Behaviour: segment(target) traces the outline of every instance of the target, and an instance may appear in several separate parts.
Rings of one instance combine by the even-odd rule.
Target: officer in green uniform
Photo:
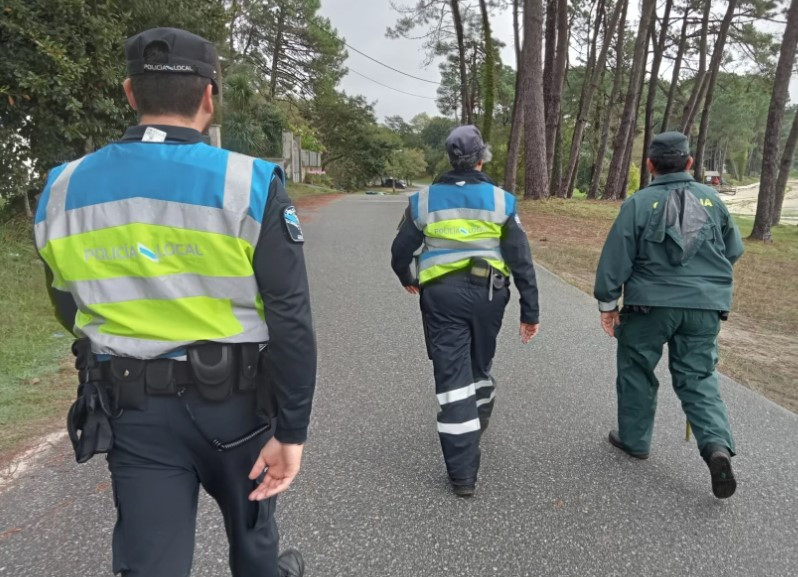
[[[658,383],[654,372],[667,342],[673,386],[696,436],[698,447],[710,470],[713,494],[719,498],[729,498],[737,488],[730,462],[735,450],[726,408],[720,396],[717,372],[717,339],[721,320],[726,318],[731,306],[733,280],[732,267],[744,251],[739,231],[714,189],[697,183],[688,173],[693,163],[686,135],[669,131],[654,137],[648,151],[648,166],[654,181],[624,203],[604,245],[597,272],[594,293],[599,303],[603,329],[618,342],[617,363],[618,430],[609,432],[609,443],[638,459],[648,458],[653,429]],[[618,302],[623,295],[623,308],[619,313]]]

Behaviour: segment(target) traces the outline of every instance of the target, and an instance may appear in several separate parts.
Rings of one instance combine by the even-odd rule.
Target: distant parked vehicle
[[[735,195],[738,189],[724,181],[720,173],[716,171],[704,171],[704,183],[709,186],[713,187],[719,194]]]
[[[383,179],[381,185],[383,187],[390,188],[405,189],[407,186],[406,182],[403,180],[396,179],[392,177],[388,177],[390,178]]]

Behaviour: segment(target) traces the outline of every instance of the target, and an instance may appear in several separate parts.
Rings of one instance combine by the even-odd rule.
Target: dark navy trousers
[[[219,453],[205,437],[217,438],[224,442],[234,441],[265,423],[257,414],[254,393],[236,393],[226,401],[219,403],[204,401],[190,386],[184,396],[148,396],[146,410],[129,410],[113,421],[114,446],[108,456],[117,515],[113,538],[113,571],[125,577],[186,577],[190,574],[193,557],[198,494],[200,485],[216,500],[222,512],[229,545],[229,560],[233,577],[278,577],[278,534],[274,517],[275,497],[258,503],[246,499],[256,484],[247,478],[260,450],[269,438],[269,430],[239,447]],[[186,402],[194,415],[195,423],[186,409]]]
[[[494,290],[490,301],[488,286],[484,283],[477,284],[466,274],[454,273],[425,285],[421,292],[421,306],[429,356],[433,363],[437,398],[440,406],[437,421],[437,426],[443,454],[450,480],[457,485],[468,485],[476,482],[480,461],[480,417],[490,417],[493,408],[495,395],[495,382],[490,372],[505,308],[509,299],[509,288]]]

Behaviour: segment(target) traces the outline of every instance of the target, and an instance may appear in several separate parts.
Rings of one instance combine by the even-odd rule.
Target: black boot
[[[644,460],[649,457],[649,453],[631,453],[621,440],[618,431],[612,430],[609,434],[608,439],[611,444],[625,452],[630,456],[637,459]]]
[[[460,485],[452,483],[453,492],[459,497],[468,498],[472,497],[475,493],[475,484]]]
[[[279,573],[280,577],[301,577],[304,575],[305,565],[302,555],[295,549],[288,549],[279,555],[278,562]]]
[[[712,444],[706,446],[702,451],[702,455],[709,468],[711,477],[712,489],[714,495],[719,499],[723,499],[731,497],[736,492],[736,480],[733,473],[731,462],[731,455],[728,449],[719,445]]]

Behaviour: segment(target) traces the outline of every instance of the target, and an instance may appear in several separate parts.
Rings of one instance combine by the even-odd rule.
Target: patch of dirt
[[[294,203],[298,213],[305,220],[311,220],[315,214],[320,208],[329,204],[345,196],[344,194],[330,194],[326,195],[316,195],[300,197]]]

